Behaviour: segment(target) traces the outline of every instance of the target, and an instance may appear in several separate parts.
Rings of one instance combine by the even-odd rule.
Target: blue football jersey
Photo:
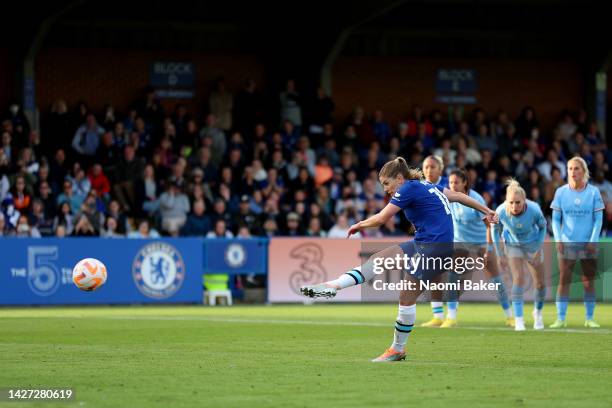
[[[452,202],[450,205],[453,221],[455,242],[472,243],[486,243],[486,226],[482,220],[483,214],[477,210],[463,205],[457,202]],[[485,201],[481,195],[474,190],[470,190],[468,195],[486,207]]]
[[[403,183],[391,199],[390,203],[397,206],[403,210],[408,220],[414,225],[416,230],[415,241],[424,243],[443,242],[450,243],[454,241],[453,228],[453,224],[449,201],[443,192],[443,189],[426,181],[410,180]]]
[[[572,189],[567,184],[558,188],[555,193],[551,206],[554,211],[560,211],[562,215],[561,228],[561,237],[555,237],[555,240],[563,242],[589,242],[594,226],[593,212],[604,210],[605,206],[600,191],[594,186],[588,183],[582,191],[577,191]]]

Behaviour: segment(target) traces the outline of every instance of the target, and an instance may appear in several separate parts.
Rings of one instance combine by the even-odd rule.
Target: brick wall
[[[568,62],[497,60],[414,59],[399,57],[384,57],[380,58],[341,56],[336,63],[333,72],[333,84],[334,98],[338,107],[337,112],[338,118],[343,118],[349,115],[353,106],[362,105],[367,113],[379,108],[386,112],[389,119],[396,120],[406,116],[414,104],[419,104],[428,109],[446,106],[435,104],[435,76],[438,68],[455,68],[476,69],[478,78],[477,105],[485,108],[492,114],[499,108],[503,108],[515,118],[526,103],[535,107],[540,121],[547,128],[557,121],[560,111],[564,108],[576,110],[583,105],[583,81],[582,74],[578,66]],[[468,110],[474,106],[466,105]]]
[[[81,100],[85,100],[94,109],[101,109],[107,102],[111,102],[118,110],[123,111],[140,95],[140,91],[149,84],[150,63],[156,61],[175,61],[194,62],[196,70],[196,98],[180,100],[188,106],[194,114],[199,114],[203,108],[203,102],[214,79],[222,73],[227,79],[228,85],[231,89],[236,89],[244,78],[251,77],[260,83],[263,79],[263,68],[257,58],[245,55],[205,55],[193,52],[114,50],[108,49],[49,49],[41,51],[36,60],[37,104],[42,113],[47,111],[52,102],[61,97],[67,101],[70,107],[74,106]],[[164,99],[165,108],[171,110],[179,100]]]

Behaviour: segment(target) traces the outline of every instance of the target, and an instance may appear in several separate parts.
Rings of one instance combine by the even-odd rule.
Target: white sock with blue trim
[[[406,306],[399,305],[397,318],[395,323],[394,340],[391,346],[396,352],[404,352],[408,337],[413,327],[416,320],[416,305]]]
[[[368,268],[366,263],[362,266],[358,266],[346,272],[335,280],[327,282],[327,284],[337,287],[339,289],[343,289],[352,286],[358,285],[363,283],[371,279],[374,275],[373,269],[370,265]]]

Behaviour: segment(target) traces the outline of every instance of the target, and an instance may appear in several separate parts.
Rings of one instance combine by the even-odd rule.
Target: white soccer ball
[[[95,290],[104,284],[107,279],[107,271],[105,265],[99,260],[92,258],[87,258],[78,262],[73,269],[72,277],[75,285],[80,289],[84,291],[91,291]]]

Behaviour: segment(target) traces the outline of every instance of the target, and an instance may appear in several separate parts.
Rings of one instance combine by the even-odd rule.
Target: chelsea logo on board
[[[148,297],[156,299],[162,299],[169,298],[179,290],[185,278],[185,264],[180,254],[176,248],[169,244],[161,242],[155,242],[143,246],[134,259],[132,267],[132,274],[137,287],[141,293]]]
[[[247,255],[245,249],[241,244],[237,243],[233,243],[228,246],[225,252],[225,259],[228,265],[233,268],[238,268],[244,265],[247,259]]]

